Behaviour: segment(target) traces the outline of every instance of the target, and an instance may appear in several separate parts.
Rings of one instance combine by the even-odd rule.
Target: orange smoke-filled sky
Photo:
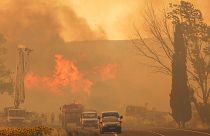
[[[160,12],[164,7],[167,7],[169,2],[178,2],[179,0],[114,0],[50,0],[46,1],[40,0],[6,0],[0,1],[1,9],[0,11],[1,15],[0,24],[4,27],[0,29],[1,29],[10,36],[12,35],[8,28],[21,27],[14,32],[18,35],[21,28],[22,27],[31,30],[30,26],[40,22],[41,25],[36,27],[37,31],[41,31],[46,28],[45,39],[51,39],[47,34],[56,32],[53,38],[59,37],[66,41],[89,40],[104,40],[102,39],[117,40],[128,39],[131,37],[133,30],[133,24],[143,25],[143,20],[142,16],[144,12],[146,3],[153,3],[157,8]],[[210,4],[210,0],[189,0],[192,2],[204,13],[205,18],[209,23],[210,18],[208,5]],[[30,35],[34,36],[38,37],[36,34]],[[4,23],[6,19],[8,24]],[[51,28],[48,31],[47,27]],[[9,20],[12,24],[8,23]],[[49,22],[45,24],[45,22]]]
[[[159,11],[163,10],[160,8],[164,8],[167,7],[169,2],[177,2],[180,0],[126,0],[68,0],[73,6],[72,5],[73,8],[79,16],[84,17],[90,25],[90,26],[94,28],[98,26],[100,26],[104,29],[107,34],[108,39],[129,39],[132,34],[133,28],[132,28],[134,23],[142,25],[143,24],[143,20],[142,15],[144,14],[145,6],[146,4],[151,3],[158,8],[158,12]],[[209,0],[188,0],[194,3],[198,8],[202,10],[205,15],[206,20],[210,20],[210,18],[208,6],[210,2]]]

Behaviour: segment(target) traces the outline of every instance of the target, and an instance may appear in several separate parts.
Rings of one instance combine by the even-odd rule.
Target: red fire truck
[[[60,109],[61,111],[61,117],[62,127],[65,128],[66,128],[68,123],[75,124],[78,126],[79,124],[80,126],[80,119],[81,115],[84,110],[84,106],[80,104],[74,102],[74,103],[67,105],[62,105],[64,106]]]

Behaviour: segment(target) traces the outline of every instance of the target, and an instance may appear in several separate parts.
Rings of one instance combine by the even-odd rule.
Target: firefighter
[[[51,123],[53,124],[55,119],[55,115],[52,111],[51,116]]]

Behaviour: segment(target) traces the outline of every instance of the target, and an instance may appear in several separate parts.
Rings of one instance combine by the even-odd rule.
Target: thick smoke
[[[96,72],[99,73],[100,77],[102,81],[108,80],[115,79],[117,74],[118,69],[117,64],[107,64],[105,65],[96,67]]]
[[[114,35],[116,39],[124,39],[131,38],[127,35],[133,34],[133,25],[134,23],[144,30],[142,26],[144,20],[142,15],[146,6],[146,2],[150,1],[154,3],[156,9],[161,12],[162,7],[167,7],[169,1],[163,0],[134,0],[130,1],[116,0],[101,0],[89,1],[85,5],[80,8],[76,8],[69,3],[70,0],[0,0],[0,32],[4,34],[6,39],[14,45],[23,44],[30,47],[34,50],[31,55],[30,67],[31,73],[27,74],[26,88],[26,100],[25,107],[42,111],[53,111],[58,110],[61,105],[68,103],[75,98],[80,101],[85,102],[93,106],[102,108],[116,107],[122,104],[141,104],[147,102],[158,105],[158,108],[166,110],[169,108],[167,103],[170,90],[169,78],[164,76],[152,73],[142,66],[137,64],[140,58],[136,56],[133,47],[123,42],[115,42],[109,46],[102,41],[94,43],[84,42],[72,42],[69,44],[62,44],[66,41],[73,41],[106,39],[106,34],[104,30],[108,33],[108,37],[112,40]],[[9,67],[14,71],[15,67],[16,48],[9,46],[7,57]],[[89,17],[89,19],[83,14],[79,14],[79,10],[84,10],[88,15],[92,9],[99,12],[94,12],[99,24],[103,27],[93,28],[88,24],[92,22],[97,23]],[[68,61],[68,65],[72,68],[69,76],[63,80],[65,69],[60,69],[57,64],[57,60]],[[208,12],[209,0],[196,1],[197,5],[203,12],[206,18],[210,18]],[[2,96],[2,108],[10,99],[12,105],[12,99]],[[76,0],[80,5],[84,4],[81,0]],[[89,98],[83,94],[91,94]],[[55,54],[61,54],[54,58]],[[87,7],[90,2],[91,8]],[[74,73],[79,76],[74,77]],[[73,95],[68,92],[76,93]],[[170,0],[176,2],[179,0]],[[100,24],[102,22],[107,25]],[[105,14],[100,14],[101,11]],[[53,95],[63,93],[60,95]],[[39,100],[46,100],[44,102]]]
[[[162,15],[163,11],[163,9],[166,9],[166,12],[169,7],[169,3],[179,4],[180,0],[132,0],[130,3],[129,1],[126,7],[127,10],[124,11],[124,14],[120,14],[120,19],[117,20],[119,21],[116,21],[113,28],[109,31],[107,31],[108,35],[113,33],[112,31],[117,29],[118,31],[116,35],[121,36],[121,38],[127,39],[131,39],[134,33],[135,33],[134,26],[134,25],[139,28],[142,32],[142,35],[145,37],[151,36],[147,34],[148,29],[144,26],[148,26],[147,25],[144,18],[145,14],[145,10],[146,10],[148,5],[152,5],[153,6],[155,10],[157,15]],[[185,0],[191,2],[192,2],[196,8],[198,8],[203,13],[204,19],[206,23],[210,24],[210,10],[208,5],[210,5],[210,1],[208,0]],[[125,4],[121,1],[123,0],[119,0],[112,3],[114,3],[117,5],[121,4]]]
[[[69,40],[73,41],[105,39],[106,37],[104,30],[101,27],[96,30],[91,29],[85,19],[77,16],[77,15],[71,7],[71,5],[66,5],[63,1],[53,0],[46,0],[48,1],[40,0],[8,0],[6,1],[0,2],[1,6],[0,13],[0,32],[4,34],[8,40],[14,42],[18,44],[24,44],[29,45],[33,44],[34,45],[41,44],[41,45],[61,42],[64,41]]]
[[[53,61],[53,57],[51,57],[49,51],[54,50],[56,51],[52,53],[55,57],[56,65],[53,73],[50,73],[54,76],[41,76],[32,70],[32,72],[27,75],[26,79],[27,83],[27,87],[35,86],[38,85],[47,87],[46,90],[53,91],[56,93],[59,93],[60,88],[68,86],[71,92],[76,92],[79,90],[83,90],[88,96],[91,90],[92,82],[88,80],[83,78],[83,76],[72,61],[63,59],[61,55],[56,55],[59,48],[63,48],[65,41],[82,41],[91,40],[106,39],[106,35],[103,28],[99,27],[94,29],[90,27],[88,23],[85,18],[79,17],[76,13],[71,7],[71,3],[63,0],[20,0],[6,0],[4,1],[0,1],[0,32],[4,35],[6,39],[8,44],[16,45],[23,44],[35,50],[32,54],[32,67],[37,71],[47,72],[41,68],[36,64],[36,58],[41,64],[40,58],[48,58],[47,62],[51,64]],[[14,62],[15,55],[10,53],[8,59],[10,59]],[[9,52],[15,48],[10,46],[9,46]],[[42,62],[42,66],[46,65],[46,62]],[[65,70],[62,65],[67,65]],[[63,81],[63,78],[66,78],[66,81]],[[60,76],[68,76],[67,78]],[[68,71],[70,75],[67,74]]]

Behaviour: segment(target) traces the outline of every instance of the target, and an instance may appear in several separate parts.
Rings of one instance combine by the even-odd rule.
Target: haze
[[[136,24],[140,29],[144,29],[143,24],[144,24],[142,16],[148,0],[133,0],[129,1],[125,0],[66,0],[5,0],[0,2],[1,7],[0,12],[0,30],[8,41],[4,44],[7,49],[7,53],[5,57],[6,65],[10,70],[14,71],[16,61],[17,45],[21,44],[25,45],[33,50],[30,61],[30,71],[27,76],[26,85],[26,103],[22,106],[33,111],[46,112],[59,111],[59,107],[64,104],[69,103],[75,100],[89,108],[95,108],[99,110],[107,110],[117,109],[122,111],[126,105],[143,105],[148,102],[150,107],[155,107],[160,110],[169,111],[170,77],[155,72],[140,63],[142,60],[136,53],[136,51],[129,40],[133,35],[133,24]],[[210,22],[209,6],[209,0],[191,0],[204,12],[206,22]],[[13,101],[12,97],[5,94],[0,96],[1,101],[0,106],[2,107],[12,105]],[[158,8],[166,7],[169,1],[163,0],[150,0]],[[149,38],[145,32],[144,36]]]

